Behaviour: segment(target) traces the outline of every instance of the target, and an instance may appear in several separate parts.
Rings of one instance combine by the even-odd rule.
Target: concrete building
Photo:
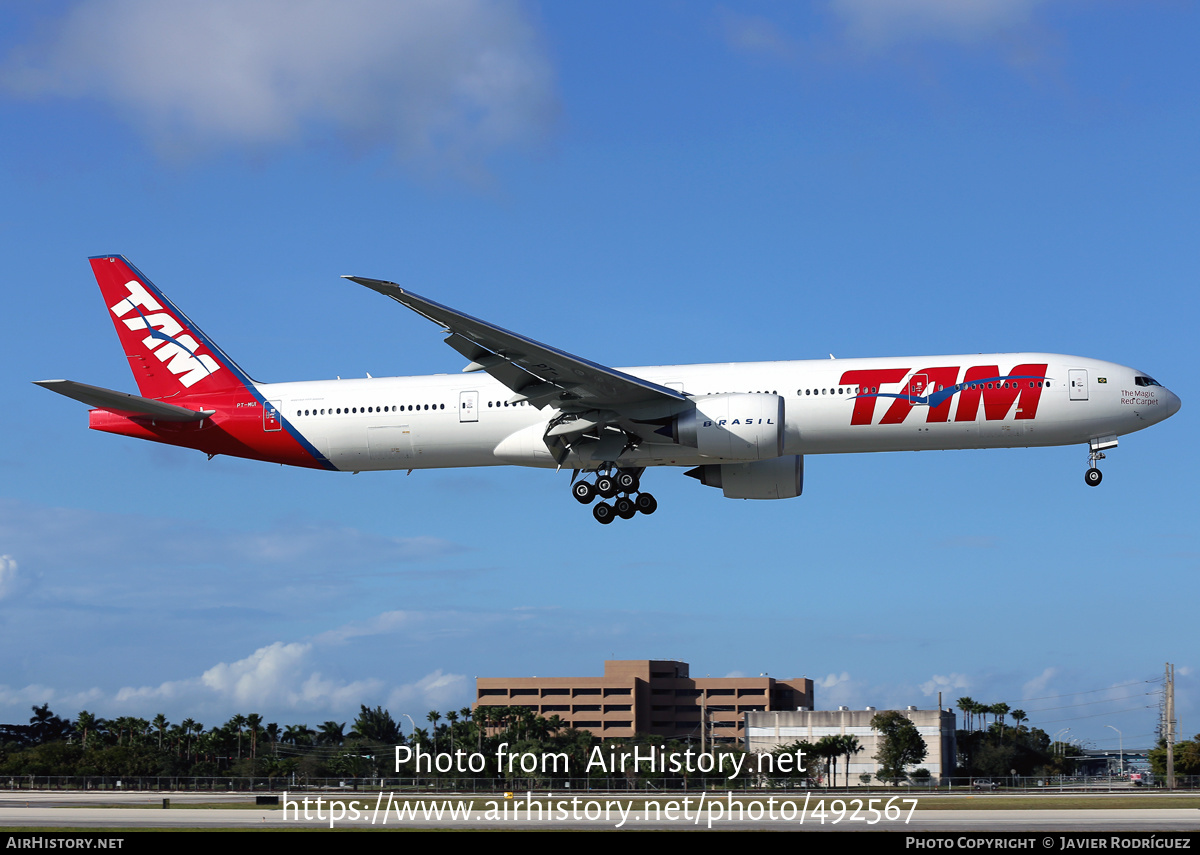
[[[880,734],[871,728],[871,719],[878,712],[874,707],[856,711],[843,707],[833,711],[750,712],[746,713],[744,747],[751,752],[768,753],[778,747],[802,740],[815,743],[825,736],[846,734],[856,736],[863,750],[851,758],[849,771],[850,785],[860,785],[859,776],[866,773],[877,777],[878,765],[874,758],[879,749]],[[935,782],[953,774],[956,760],[955,714],[948,710],[917,710],[914,706],[898,711],[916,726],[927,747],[927,755],[923,763],[910,768],[910,773],[920,768],[928,769]],[[845,774],[845,757],[838,762],[838,780],[842,781]]]
[[[605,660],[604,677],[550,678],[477,678],[477,698],[474,706],[523,706],[544,717],[558,716],[570,726],[585,729],[602,738],[627,738],[639,734],[652,734],[677,739],[706,739],[716,742],[742,742],[744,714],[784,710],[811,709],[813,702],[813,682],[805,677],[780,682],[770,677],[690,678],[687,662],[664,660]]]

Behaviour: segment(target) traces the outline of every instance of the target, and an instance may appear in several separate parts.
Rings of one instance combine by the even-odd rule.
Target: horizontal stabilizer
[[[199,421],[214,414],[214,410],[194,410],[160,401],[68,380],[33,381],[38,385],[88,405],[114,412],[152,418],[165,421],[180,422]]]

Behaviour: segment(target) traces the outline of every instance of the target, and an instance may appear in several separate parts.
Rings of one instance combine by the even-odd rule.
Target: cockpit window
[[[1160,386],[1162,385],[1155,380],[1147,376],[1135,376],[1135,384],[1138,386],[1148,387],[1149,386]]]

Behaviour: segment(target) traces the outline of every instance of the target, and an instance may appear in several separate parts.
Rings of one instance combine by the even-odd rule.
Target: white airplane
[[[1123,435],[1151,426],[1180,410],[1180,399],[1144,372],[1096,359],[1040,353],[847,359],[608,368],[427,300],[391,282],[345,276],[392,299],[443,327],[449,345],[468,361],[461,375],[265,383],[254,381],[141,273],[122,256],[98,256],[90,262],[142,395],[137,396],[66,380],[37,381],[39,385],[90,405],[90,428],[220,454],[334,471],[398,470],[503,465],[572,469],[572,495],[592,508],[600,523],[655,512],[657,501],[639,485],[649,466],[695,467],[685,473],[735,499],[782,499],[802,494],[804,455],[914,450],[1089,445],[1086,483],[1096,487],[1103,477],[1096,465]]]

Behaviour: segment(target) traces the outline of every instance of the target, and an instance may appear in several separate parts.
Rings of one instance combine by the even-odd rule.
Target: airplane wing
[[[156,400],[68,380],[32,381],[37,385],[94,407],[126,415],[155,418],[162,421],[181,422],[200,421],[214,414],[215,410],[194,410]]]
[[[387,296],[443,327],[450,334],[444,341],[470,361],[464,371],[485,371],[515,393],[510,403],[524,401],[537,408],[552,404],[561,410],[579,412],[594,410],[622,413],[659,409],[674,412],[690,399],[678,391],[638,378],[573,355],[457,311],[403,289],[395,283],[355,276],[343,277]]]

